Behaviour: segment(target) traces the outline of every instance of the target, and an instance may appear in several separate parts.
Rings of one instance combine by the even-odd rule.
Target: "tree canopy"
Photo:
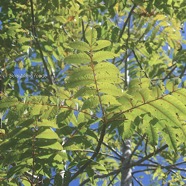
[[[2,185],[42,185],[69,186],[75,183],[81,186],[86,185],[119,185],[123,186],[132,185],[186,185],[185,167],[186,163],[186,91],[185,87],[186,59],[186,54],[184,33],[186,16],[186,0],[93,0],[47,0],[8,0],[0,2],[0,77],[1,81],[0,108],[1,120],[0,127],[0,181]]]

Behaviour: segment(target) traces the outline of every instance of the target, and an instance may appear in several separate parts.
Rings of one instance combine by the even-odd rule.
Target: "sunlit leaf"
[[[68,45],[74,49],[76,49],[82,51],[89,51],[90,49],[90,47],[87,43],[79,41],[78,41],[71,43]]]
[[[85,53],[80,53],[78,54],[74,54],[67,57],[66,57],[64,61],[66,62],[64,63],[71,64],[81,64],[90,62],[90,57]]]
[[[59,139],[58,135],[51,129],[46,129],[40,132],[39,133],[36,137],[36,138],[51,139]]]
[[[116,56],[115,55],[113,52],[103,51],[98,51],[100,52],[96,52],[93,56],[93,61],[97,61],[98,62],[108,59],[112,59]]]

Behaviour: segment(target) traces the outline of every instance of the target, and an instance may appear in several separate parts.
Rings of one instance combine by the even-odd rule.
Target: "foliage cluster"
[[[133,182],[140,185],[144,180],[137,174],[143,172],[152,179],[152,183],[184,185],[186,180],[184,176],[186,170],[182,167],[186,162],[185,156],[186,150],[186,92],[184,80],[186,68],[186,50],[181,46],[186,44],[181,32],[185,32],[183,26],[186,19],[186,2],[182,0],[167,0],[163,1],[155,0],[144,1],[138,0],[111,0],[107,1],[97,0],[93,1],[87,0],[26,0],[13,0],[0,2],[0,14],[1,22],[0,29],[1,57],[0,62],[1,78],[3,82],[0,104],[0,110],[2,118],[0,134],[0,180],[3,185],[59,185],[68,185],[76,179],[80,178],[79,185],[116,185],[120,183],[122,178],[120,173],[124,170],[136,167],[146,167],[142,170],[132,172]],[[132,152],[127,159],[122,152],[125,147],[126,139],[130,139]]]

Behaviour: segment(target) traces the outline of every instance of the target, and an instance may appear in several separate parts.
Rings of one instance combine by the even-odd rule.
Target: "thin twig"
[[[65,28],[65,25],[62,25],[62,29],[67,36],[71,41],[75,41],[68,33]]]
[[[117,173],[116,173],[108,185],[108,186],[112,186],[111,185],[117,176],[118,176],[119,172]]]
[[[120,154],[111,147],[104,142],[103,141],[103,145],[104,145],[114,153],[121,159],[122,157]]]
[[[99,155],[104,156],[105,156],[115,159],[120,160],[120,158],[114,156],[106,153],[99,152]],[[88,150],[78,149],[77,151],[77,149],[73,151],[78,152],[82,152],[89,153],[93,154],[95,152],[92,150]]]
[[[176,69],[177,66],[175,65],[169,72],[162,80],[162,81],[165,81],[173,72]],[[181,76],[181,75],[180,76]],[[181,78],[181,77],[180,77]]]
[[[132,175],[133,179],[141,186],[143,186],[143,184],[141,184],[141,183],[136,177]]]
[[[180,80],[184,75],[184,74],[186,71],[186,64],[185,66],[179,77],[180,77]]]
[[[132,175],[142,172],[149,171],[154,171],[156,169],[148,168],[150,169],[146,169],[135,171],[133,171]]]
[[[137,166],[141,167],[145,167],[143,166],[150,167],[158,167],[160,165],[158,164],[153,165],[155,164],[141,164]]]
[[[94,152],[90,159],[88,159],[86,163],[81,167],[80,166],[79,170],[75,173],[74,174],[70,179],[70,182],[73,180],[80,174],[84,171],[89,164],[91,164],[91,163],[94,159],[99,153],[101,146],[102,143],[105,135],[106,129],[106,125],[103,125],[103,127],[101,131],[100,137],[98,143]]]
[[[168,148],[168,146],[166,143],[165,145],[158,149],[156,151],[149,154],[141,159],[137,161],[132,163],[129,165],[130,167],[137,166],[143,162],[147,160],[157,154],[161,152],[167,148]]]
[[[137,62],[140,68],[144,74],[146,78],[149,78],[147,74],[143,68],[134,50],[132,50],[132,51]]]
[[[135,147],[131,154],[129,158],[129,163],[131,159],[134,154],[138,148],[141,144],[146,135],[147,134],[144,134]]]
[[[178,174],[176,173],[178,172],[170,169],[169,171],[174,174]],[[183,178],[181,179],[186,179],[186,177],[180,174],[180,176]]]

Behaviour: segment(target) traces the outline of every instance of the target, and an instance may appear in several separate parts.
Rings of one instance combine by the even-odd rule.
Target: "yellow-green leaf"
[[[79,54],[74,54],[69,56],[65,58],[64,62],[68,64],[81,64],[90,62],[90,57],[85,53],[77,53]]]
[[[59,139],[58,135],[51,129],[46,129],[41,132],[39,132],[39,133],[36,137],[36,138],[51,139]]]

